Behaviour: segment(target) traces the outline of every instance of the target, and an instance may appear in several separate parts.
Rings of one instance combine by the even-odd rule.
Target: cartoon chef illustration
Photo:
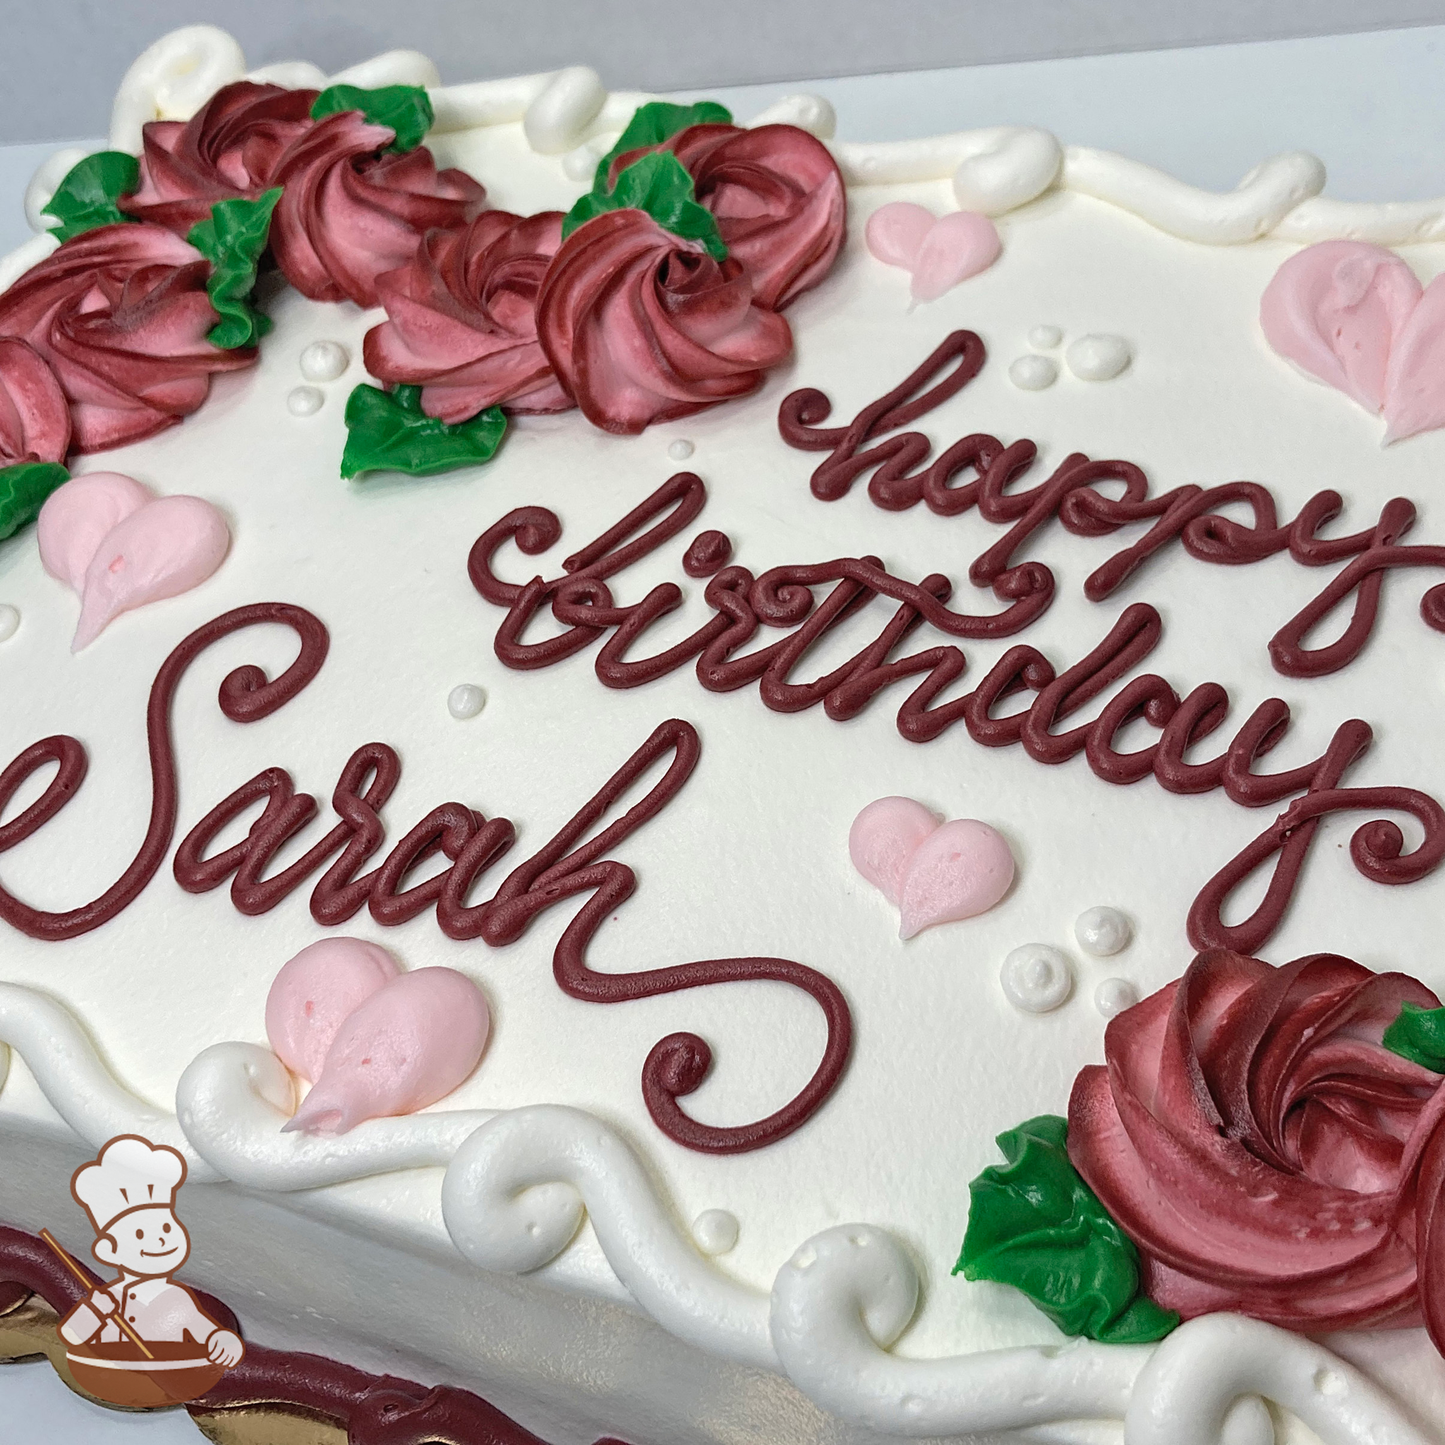
[[[123,1135],[108,1141],[94,1161],[75,1171],[70,1191],[92,1221],[97,1237],[91,1253],[102,1264],[120,1271],[117,1277],[82,1300],[60,1321],[59,1334],[69,1346],[85,1348],[88,1355],[142,1354],[150,1371],[160,1368],[159,1360],[188,1356],[199,1364],[227,1369],[240,1362],[244,1347],[240,1337],[205,1314],[188,1288],[172,1281],[170,1275],[184,1264],[190,1252],[190,1238],[175,1211],[175,1194],[185,1180],[187,1168],[183,1155],[171,1147],[154,1145],[139,1136]]]

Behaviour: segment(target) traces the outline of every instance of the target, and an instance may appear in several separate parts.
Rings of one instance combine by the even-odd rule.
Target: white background
[[[711,89],[744,118],[783,91],[803,88],[826,94],[837,104],[843,137],[885,139],[1005,121],[1047,125],[1067,143],[1102,145],[1127,151],[1204,186],[1226,188],[1268,153],[1300,147],[1321,153],[1331,173],[1329,193],[1353,199],[1402,199],[1445,192],[1445,26],[1366,35],[1014,64],[742,90]],[[69,1394],[43,1362],[0,1368],[0,1416],[4,1439],[48,1445],[195,1445],[201,1438],[183,1412],[140,1416],[102,1410]],[[419,45],[414,8],[387,6],[404,35],[343,22],[346,16],[382,15],[383,6],[289,5],[293,25],[275,28],[284,41],[252,50],[256,63],[290,57],[341,65],[400,40]],[[105,103],[46,112],[56,140],[100,133],[113,84],[133,50],[167,25],[194,18],[207,7],[109,2],[100,6],[52,5],[57,31],[85,11],[101,36],[133,31],[134,38],[98,66]],[[26,179],[50,146],[0,146],[0,252],[28,235],[18,201]],[[1410,21],[1443,6],[1334,6],[1301,3],[1288,7],[1299,16],[1391,14]],[[44,79],[39,70],[27,77],[18,62],[42,26],[7,33],[7,86],[11,96]],[[565,55],[521,54],[512,69],[598,58],[575,30],[567,32]],[[1266,18],[1284,6],[1218,4],[1211,9],[1216,21],[1248,9]],[[1100,7],[1143,23],[1167,7],[1122,4]],[[603,72],[613,84],[668,83],[660,70],[648,82],[640,66],[634,73]],[[449,51],[448,78],[501,73],[495,63],[467,71]],[[75,81],[56,73],[48,83],[69,98],[78,94]],[[1019,2],[1010,9],[1024,22],[1050,7]],[[303,21],[324,14],[336,21],[332,29],[307,29]],[[1148,30],[1135,26],[1119,43],[1138,43]],[[256,16],[279,14],[279,6],[252,4]],[[505,6],[472,5],[472,14],[504,10]],[[533,2],[532,12],[550,15],[555,7]],[[924,19],[941,7],[913,6]],[[792,74],[820,73],[798,62]],[[357,35],[375,35],[357,51]],[[95,59],[91,46],[76,62]],[[845,6],[849,14],[875,7]]]

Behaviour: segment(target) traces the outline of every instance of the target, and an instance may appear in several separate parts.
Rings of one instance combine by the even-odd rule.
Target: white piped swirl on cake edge
[[[1266,159],[1229,192],[1210,192],[1120,154],[1088,147],[1064,146],[1049,132],[1032,126],[995,126],[926,138],[880,143],[833,142],[837,117],[827,99],[799,94],[776,101],[748,124],[795,124],[829,143],[847,183],[858,187],[950,179],[959,207],[995,216],[1015,210],[1057,189],[1079,192],[1118,207],[1179,238],[1209,245],[1239,245],[1268,236],[1303,244],[1336,238],[1400,245],[1445,239],[1445,197],[1406,202],[1350,202],[1324,197],[1325,165],[1309,152],[1290,152]],[[216,26],[196,25],[169,32],[138,57],[121,81],[112,112],[110,147],[139,154],[143,124],[154,119],[189,119],[221,86],[243,78],[294,86],[414,84],[425,86],[434,105],[436,134],[520,122],[529,145],[539,154],[558,157],[568,178],[584,182],[648,93],[607,92],[596,72],[584,66],[444,87],[433,62],[415,50],[390,51],[329,77],[309,62],[284,62],[249,71],[237,40]],[[79,153],[60,150],[41,165],[26,192],[26,216],[37,231],[45,224],[40,212]],[[35,238],[0,259],[0,290],[54,249]]]
[[[838,1225],[807,1240],[779,1270],[770,1297],[724,1274],[691,1240],[630,1146],[603,1122],[574,1107],[539,1105],[499,1112],[449,1111],[369,1120],[337,1138],[279,1132],[295,1100],[292,1077],[269,1049],[240,1042],[216,1044],[199,1054],[178,1081],[175,1116],[144,1102],[117,1080],[76,1018],[54,998],[22,985],[0,984],[0,1091],[8,1074],[8,1045],[23,1058],[45,1096],[71,1129],[93,1147],[129,1131],[180,1150],[196,1183],[232,1182],[246,1189],[291,1193],[406,1169],[444,1166],[441,1209],[458,1253],[487,1270],[521,1275],[543,1267],[568,1247],[586,1214],[613,1271],[647,1315],[676,1337],[738,1362],[782,1371],[816,1404],[846,1420],[900,1437],[927,1438],[1100,1418],[1124,1421],[1125,1445],[1271,1445],[1272,1428],[1258,1398],[1266,1396],[1304,1420],[1326,1445],[1435,1445],[1373,1381],[1317,1343],[1261,1322],[1218,1314],[1186,1322],[1157,1346],[1121,1346],[1076,1339],[1060,1346],[1018,1347],[929,1360],[904,1358],[889,1351],[914,1317],[920,1289],[917,1271],[898,1239],[871,1225]]]
[[[1118,207],[1175,236],[1206,244],[1241,244],[1267,236],[1306,244],[1336,237],[1396,246],[1445,238],[1445,197],[1390,203],[1347,202],[1322,196],[1327,174],[1320,159],[1301,151],[1267,158],[1229,192],[1209,192],[1125,156],[1089,147],[1063,146],[1050,132],[1033,126],[996,126],[913,140],[877,143],[832,142],[836,121],[832,106],[819,96],[799,95],[780,99],[750,124],[792,123],[829,142],[848,184],[863,186],[950,179],[960,207],[999,216],[1058,188],[1085,194]],[[614,141],[637,105],[656,97],[634,92],[608,93],[595,71],[581,66],[537,74],[444,86],[433,62],[414,50],[389,51],[330,77],[308,62],[283,62],[248,72],[239,42],[219,27],[196,24],[165,34],[136,59],[121,82],[112,111],[110,146],[138,154],[143,124],[152,119],[189,119],[219,87],[243,78],[295,86],[414,84],[427,87],[435,112],[436,133],[519,122],[534,152],[561,157],[568,176],[581,181]],[[26,198],[32,227],[63,170],[59,152],[42,166]],[[31,252],[23,266],[14,253],[0,262],[0,283],[6,284],[39,257]]]

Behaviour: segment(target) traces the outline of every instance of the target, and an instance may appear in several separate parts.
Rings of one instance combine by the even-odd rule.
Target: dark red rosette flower
[[[461,229],[480,211],[486,195],[482,186],[459,169],[437,170],[431,153],[425,146],[400,154],[380,154],[394,136],[389,128],[368,123],[359,112],[348,110],[318,120],[280,157],[269,183],[285,187],[273,216],[270,240],[273,255],[288,280],[309,298],[326,301],[349,299],[366,308],[379,304],[375,278],[410,261],[422,234],[433,228]]]
[[[461,422],[496,404],[517,412],[555,412],[575,404],[559,385],[537,338],[536,303],[549,262],[561,245],[562,212],[551,211],[524,218],[500,210],[479,215],[465,231],[427,232],[410,263],[377,278],[377,291],[389,318],[366,334],[363,357],[369,374],[386,383],[422,385],[422,410],[449,423]]]
[[[69,403],[72,451],[87,452],[123,445],[160,431],[202,406],[213,373],[241,369],[255,362],[255,349],[222,350],[205,338],[218,319],[206,290],[211,266],[195,248],[162,227],[126,222],[95,229],[67,241],[0,295],[0,335],[22,339],[46,362]]]
[[[620,156],[610,168],[610,181],[650,149],[671,150],[693,178],[696,199],[715,216],[722,241],[751,275],[756,304],[779,311],[828,275],[846,233],[846,194],[842,176],[828,148],[801,128],[787,125],[768,125],[749,130],[719,123],[688,127],[658,147],[639,149]]]
[[[16,338],[0,336],[0,469],[18,463],[63,461],[69,447],[71,424],[67,399],[48,364],[29,344]]]
[[[155,121],[144,125],[139,189],[119,202],[120,208],[138,219],[162,225],[184,237],[195,224],[207,217],[215,201],[238,197],[255,199],[272,185],[275,166],[289,146],[314,125],[309,112],[319,92],[241,81],[223,87],[189,122]]]
[[[643,211],[624,209],[601,214],[571,234],[549,267],[537,304],[537,335],[560,383],[597,427],[616,433],[637,434],[652,422],[675,419],[754,391],[768,370],[791,352],[792,335],[785,319],[755,303],[749,276],[735,259],[717,262],[702,249],[666,231]]]
[[[1432,1010],[1440,1004],[1428,988],[1403,974],[1376,974],[1338,955],[1313,955],[1280,968],[1221,950],[1199,955],[1182,979],[1112,1020],[1105,1035],[1106,1065],[1081,1071],[1069,1106],[1069,1157],[1104,1205],[1142,1251],[1148,1296],[1188,1317],[1223,1309],[1305,1332],[1426,1323],[1437,1346],[1445,1350],[1445,1094],[1440,1076],[1382,1047],[1382,1034],[1407,1002]]]

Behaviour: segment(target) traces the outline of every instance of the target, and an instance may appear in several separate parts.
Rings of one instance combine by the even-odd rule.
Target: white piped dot
[[[351,362],[347,348],[340,343],[328,340],[312,342],[302,352],[299,361],[300,370],[303,377],[309,382],[328,382],[336,380],[344,374]]]
[[[668,448],[668,455],[672,460],[681,461],[689,459],[694,453],[695,449],[694,445],[690,440],[680,439],[672,441]]]
[[[1060,346],[1064,334],[1062,328],[1054,325],[1039,325],[1030,330],[1027,338],[1028,344],[1038,350],[1050,350]]]
[[[1344,1377],[1336,1372],[1322,1367],[1316,1373],[1313,1381],[1315,1390],[1321,1395],[1328,1397],[1337,1397],[1347,1393],[1348,1386]]]
[[[693,1238],[702,1252],[710,1256],[725,1254],[735,1247],[739,1236],[739,1222],[730,1212],[720,1209],[709,1209],[699,1214],[692,1226]]]
[[[473,684],[460,684],[452,689],[448,696],[447,703],[448,710],[453,717],[459,720],[465,720],[475,717],[482,711],[486,700],[486,694],[480,686]]]
[[[1073,987],[1073,970],[1068,957],[1055,947],[1039,943],[1031,943],[1015,948],[1005,957],[1000,978],[1006,996],[1021,1010],[1032,1013],[1044,1013],[1059,1007],[1069,997]]]
[[[1106,957],[1119,953],[1130,941],[1133,932],[1129,919],[1118,909],[1107,906],[1095,906],[1082,913],[1075,922],[1074,933],[1081,948],[1095,957]]]
[[[290,413],[298,417],[308,417],[317,413],[324,404],[324,394],[316,386],[304,385],[292,389],[287,397],[287,406]]]
[[[15,634],[19,627],[21,618],[19,610],[11,604],[0,604],[0,642],[6,641]]]
[[[1114,334],[1090,334],[1075,340],[1066,350],[1065,359],[1070,371],[1081,380],[1098,381],[1112,379],[1124,371],[1131,361],[1132,353],[1128,342]]]
[[[1038,355],[1023,355],[1010,364],[1007,374],[1016,387],[1029,391],[1039,391],[1053,385],[1058,375],[1058,363],[1051,358]]]
[[[1101,981],[1095,989],[1094,1000],[1098,1012],[1105,1018],[1112,1018],[1134,1006],[1139,1000],[1138,990],[1132,982],[1123,978],[1113,977]]]

